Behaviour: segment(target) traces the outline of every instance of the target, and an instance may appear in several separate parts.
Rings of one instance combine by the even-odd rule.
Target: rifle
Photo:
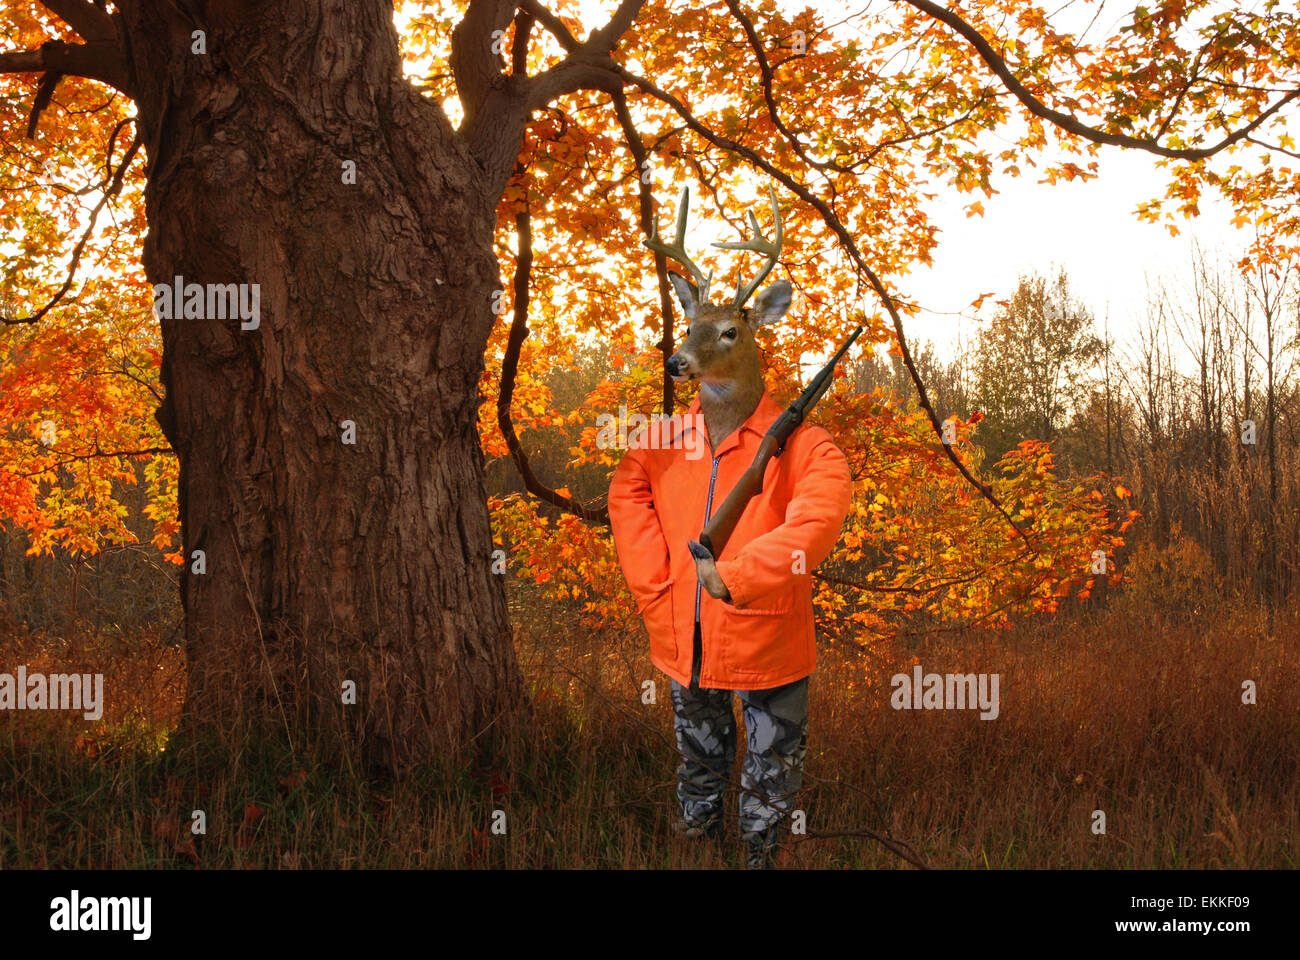
[[[741,476],[722,504],[710,517],[698,539],[699,544],[708,550],[715,559],[720,556],[750,500],[762,491],[764,475],[769,461],[782,453],[788,439],[832,384],[835,365],[864,329],[860,325],[846,342],[812,380],[800,396],[775,420],[763,439],[752,463]]]

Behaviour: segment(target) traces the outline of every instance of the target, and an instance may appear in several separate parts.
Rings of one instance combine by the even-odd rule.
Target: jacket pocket
[[[723,621],[724,636],[723,661],[738,677],[763,680],[788,675],[803,669],[808,661],[807,641],[804,635],[805,621],[795,603],[795,590],[791,588],[761,595],[745,608],[725,607]]]
[[[669,579],[660,594],[645,604],[641,611],[650,641],[651,654],[671,663],[675,663],[677,650],[674,632],[673,601],[672,599],[674,579]]]
[[[794,596],[794,589],[790,587],[771,591],[755,597],[750,603],[743,607],[728,606],[729,613],[741,616],[772,616],[788,614],[793,608]]]

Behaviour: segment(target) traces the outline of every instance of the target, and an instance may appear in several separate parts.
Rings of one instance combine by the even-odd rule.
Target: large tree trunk
[[[225,3],[192,22],[181,11],[204,3],[143,2],[126,7],[141,130],[149,150],[145,267],[150,283],[260,284],[260,326],[242,331],[240,319],[163,319],[165,401],[158,418],[180,458],[180,508],[186,565],[183,577],[191,721],[216,721],[225,729],[244,718],[284,723],[297,743],[322,730],[361,744],[364,757],[392,768],[450,752],[518,705],[522,696],[501,581],[491,570],[492,543],[476,424],[479,384],[499,273],[492,246],[497,196],[440,112],[402,80],[390,3],[381,0],[287,0],[278,4]],[[194,30],[205,30],[206,54],[193,53]],[[342,702],[347,680],[357,684],[356,706]],[[344,444],[343,420],[355,423],[355,445]],[[192,573],[195,550],[206,556],[206,573]],[[355,163],[355,184],[345,183],[345,160]]]

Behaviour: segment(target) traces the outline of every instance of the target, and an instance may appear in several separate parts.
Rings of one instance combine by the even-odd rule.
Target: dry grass
[[[1292,612],[1270,632],[1247,603],[1207,601],[1193,614],[1114,596],[1106,613],[1036,621],[1005,632],[938,633],[910,646],[825,647],[811,689],[810,739],[804,790],[799,800],[812,832],[882,830],[910,843],[931,866],[957,868],[1135,868],[1294,867],[1300,814],[1300,623]],[[514,588],[518,645],[535,708],[534,721],[495,760],[420,772],[401,782],[377,782],[319,760],[311,745],[292,752],[274,737],[247,737],[234,744],[164,745],[183,694],[181,654],[166,643],[85,643],[72,658],[60,644],[12,640],[0,669],[103,671],[109,701],[104,720],[92,726],[65,714],[0,713],[0,867],[474,867],[653,868],[734,866],[738,849],[734,817],[722,849],[670,838],[674,766],[667,681],[650,666],[639,624],[617,637],[555,627],[577,618]],[[888,678],[916,662],[928,672],[999,673],[1000,718],[982,722],[974,711],[894,711]],[[798,838],[783,856],[789,866],[893,868],[905,863],[871,839]],[[207,834],[195,839],[187,827],[195,808],[207,814]],[[508,816],[505,837],[489,831],[494,808]],[[1258,705],[1241,704],[1242,681],[1258,685]],[[657,681],[657,704],[640,702],[644,680]],[[1106,812],[1106,835],[1092,833],[1093,810]]]

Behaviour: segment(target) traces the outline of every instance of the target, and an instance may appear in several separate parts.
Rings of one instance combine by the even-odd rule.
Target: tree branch
[[[613,62],[606,55],[595,56],[581,52],[571,55],[561,63],[528,80],[524,102],[524,108],[528,113],[546,105],[561,96],[582,89],[599,89],[612,95],[623,88],[618,76],[608,68]]]
[[[69,44],[61,40],[50,40],[37,49],[0,52],[0,73],[54,72],[97,80],[115,88],[131,96],[125,63],[115,42],[97,42],[82,44]]]
[[[612,95],[623,87],[615,72],[610,69],[614,64],[610,56],[620,37],[632,26],[644,0],[623,0],[607,24],[591,33],[586,42],[579,44],[556,17],[533,0],[527,0],[525,5],[560,41],[569,54],[561,63],[530,79],[525,98],[525,106],[528,111],[544,106],[559,96],[581,89],[600,89]]]
[[[919,596],[924,596],[956,586],[966,585],[994,571],[987,569],[981,569],[969,577],[939,582],[918,587],[873,585],[819,573],[811,574],[812,578],[837,585],[851,587],[862,591],[876,593],[904,593]],[[1011,562],[1016,562],[1025,556],[1023,552]]]
[[[821,170],[832,170],[837,172],[850,173],[851,169],[832,162],[817,161],[808,155],[802,143],[781,119],[777,106],[773,89],[774,81],[774,72],[763,48],[761,40],[753,23],[740,7],[737,0],[726,0],[726,4],[733,17],[739,22],[758,61],[762,91],[769,115],[777,129],[782,133],[800,158],[811,167]]]
[[[141,144],[141,140],[137,134],[124,154],[122,162],[107,184],[104,193],[91,212],[89,224],[73,251],[67,276],[63,284],[47,304],[34,314],[25,317],[13,318],[0,314],[0,321],[7,325],[38,322],[56,305],[71,288],[83,252],[93,232],[99,215],[110,199],[120,192],[126,172]],[[114,140],[121,125],[113,133]],[[112,141],[109,148],[111,159]]]
[[[725,0],[727,6],[735,19],[740,23],[758,62],[762,89],[769,116],[774,125],[804,162],[814,169],[857,175],[857,167],[866,166],[884,149],[930,136],[971,120],[977,108],[982,106],[990,91],[985,87],[976,103],[966,113],[927,130],[915,131],[882,141],[855,162],[846,165],[831,161],[819,161],[811,156],[803,144],[780,116],[774,91],[775,71],[765,52],[758,32],[752,20],[744,13],[737,0]],[[896,111],[902,124],[910,128],[900,111]],[[782,60],[780,66],[800,56],[792,56]]]
[[[64,75],[56,71],[51,71],[43,74],[31,107],[26,135],[27,139],[35,139],[36,132],[40,117],[50,102],[60,79]]]
[[[521,7],[515,18],[515,32],[512,44],[512,59],[511,66],[512,74],[518,76],[526,75],[527,69],[527,58],[531,29],[535,18],[531,13]]]
[[[525,10],[547,29],[568,53],[573,53],[580,49],[582,45],[573,35],[562,21],[553,13],[536,0],[522,0],[519,5],[521,9]]]
[[[96,441],[93,451],[88,453],[69,455],[46,466],[39,470],[12,475],[20,479],[28,479],[48,472],[53,469],[75,463],[101,458],[111,458],[162,455],[176,456],[175,450],[170,447],[150,447],[133,450],[124,450],[104,451],[100,450]]]
[[[947,25],[967,40],[1012,94],[1034,115],[1051,122],[1065,130],[1096,143],[1139,149],[1164,157],[1186,160],[1200,160],[1210,157],[1246,137],[1285,105],[1300,96],[1300,89],[1293,89],[1247,124],[1212,146],[1199,148],[1172,148],[1163,146],[1153,140],[1099,130],[1084,123],[1073,116],[1048,107],[1017,80],[1005,61],[976,29],[957,14],[929,0],[906,0],[910,5]]]
[[[1245,137],[1245,141],[1271,151],[1278,152],[1296,159],[1300,159],[1300,152],[1289,150],[1277,144],[1273,144],[1265,142],[1253,137]]]
[[[504,185],[512,171],[529,115],[560,96],[581,89],[599,89],[611,93],[622,87],[610,55],[619,38],[631,25],[645,0],[623,0],[605,27],[592,32],[587,42],[578,44],[554,15],[536,2],[522,4],[524,11],[556,34],[571,52],[562,62],[531,79],[521,73],[503,75],[503,56],[492,53],[492,33],[505,28],[518,4],[504,0],[471,0],[467,13],[453,31],[451,64],[466,116],[459,133],[488,178],[488,194],[495,195],[497,185]],[[515,60],[527,55],[515,47]]]
[[[626,96],[621,87],[613,96],[613,103],[628,147],[634,158],[635,164],[634,175],[638,183],[641,229],[647,237],[653,233],[655,214],[649,185],[642,180],[641,173],[648,159],[648,154],[637,130],[627,104]],[[674,384],[667,371],[666,363],[673,351],[672,322],[673,318],[672,301],[667,273],[667,259],[661,251],[655,250],[653,256],[660,297],[661,317],[661,331],[660,350],[664,360],[662,395],[662,410],[665,415],[673,414],[674,398]]]
[[[114,42],[116,38],[116,31],[110,15],[104,10],[83,0],[41,0],[41,4],[69,25],[86,41]]]
[[[504,62],[502,48],[493,53],[493,35],[497,30],[504,31],[513,17],[516,4],[511,0],[471,0],[464,16],[452,31],[452,47],[449,59],[459,96],[465,112],[465,127],[471,127],[476,124],[491,90],[500,86],[505,79],[502,72]]]
[[[503,361],[497,404],[497,421],[511,455],[528,491],[540,499],[584,520],[609,525],[608,508],[591,508],[546,486],[534,474],[514,429],[510,414],[510,409],[521,347],[529,332],[527,325],[527,312],[529,304],[529,283],[533,258],[530,214],[526,206],[516,214],[516,231],[518,239],[518,254],[514,279],[514,314]]]
[[[896,838],[891,837],[868,828],[863,828],[835,831],[806,831],[805,836],[814,839],[855,838],[862,838],[874,840],[922,871],[931,869],[910,844]]]
[[[645,0],[623,0],[605,27],[593,31],[584,45],[592,55],[605,56],[612,52],[621,36],[631,28]]]

